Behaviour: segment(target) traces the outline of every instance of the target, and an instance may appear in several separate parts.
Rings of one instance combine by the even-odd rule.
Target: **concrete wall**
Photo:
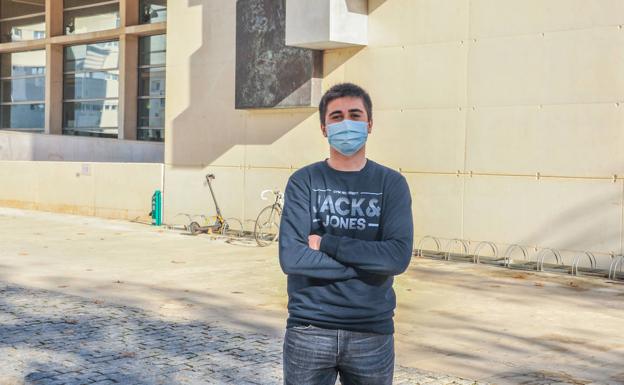
[[[148,215],[151,210],[151,197],[154,191],[162,186],[163,164],[119,163],[46,162],[18,161],[0,161],[0,206],[21,208],[122,219],[149,221]]]
[[[65,161],[100,162],[127,162],[162,163],[164,156],[164,147],[163,143],[100,138],[39,134],[10,131],[0,131],[0,160]]]
[[[342,81],[355,81],[370,90],[374,103],[374,129],[368,145],[368,157],[403,171],[412,189],[416,235],[481,240],[607,253],[623,251],[624,149],[624,1],[613,0],[369,0],[369,47],[325,51],[323,89]],[[258,196],[263,188],[282,187],[293,169],[328,156],[327,144],[321,135],[315,110],[235,111],[234,106],[235,41],[235,2],[227,0],[192,0],[169,3],[168,40],[168,96],[166,131],[166,221],[173,221],[178,212],[209,213],[214,211],[202,177],[207,172],[215,172],[217,196],[226,215],[252,220],[264,203]]]

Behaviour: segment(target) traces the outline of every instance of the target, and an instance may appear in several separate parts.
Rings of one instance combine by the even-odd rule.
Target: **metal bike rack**
[[[573,261],[571,268],[570,274],[577,276],[579,275],[578,265],[582,257],[587,257],[590,263],[590,268],[593,269],[591,270],[596,269],[597,264],[595,255],[589,251],[585,251],[584,253],[576,256]]]
[[[620,272],[621,272],[624,265],[624,256],[620,255],[620,256],[614,256],[610,265],[608,275],[608,279],[614,280],[617,278],[618,272],[618,265],[619,267]]]
[[[496,260],[498,258],[499,252],[498,248],[495,243],[487,241],[482,241],[476,246],[473,257],[473,263],[479,264],[480,262],[480,253],[482,248],[486,246],[489,246],[492,251],[493,255],[492,258]]]
[[[549,253],[554,256],[557,264],[562,265],[563,263],[563,259],[560,253],[557,249],[551,248],[547,248],[540,250],[540,251],[537,256],[537,261],[536,270],[539,271],[544,271],[543,266],[544,268],[544,262],[546,257]]]
[[[456,239],[452,239],[447,243],[446,250],[444,257],[445,260],[450,261],[451,251],[454,245],[458,244],[462,247],[464,254],[468,255],[469,251],[469,247],[468,244],[465,240],[454,238]]]
[[[523,253],[524,259],[528,261],[528,252],[527,248],[521,245],[515,244],[509,246],[506,250],[504,254],[504,266],[509,268],[511,263],[512,258],[511,258],[514,251],[518,249]]]
[[[441,244],[439,239],[435,237],[431,236],[424,236],[419,241],[415,256],[418,257],[423,257],[423,246],[425,241],[428,240],[433,240],[436,246],[436,251],[438,254],[441,250]]]

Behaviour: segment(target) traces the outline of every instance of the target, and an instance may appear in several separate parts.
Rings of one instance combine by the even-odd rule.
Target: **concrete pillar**
[[[119,80],[119,139],[132,140],[136,140],[137,134],[137,106],[138,84],[138,36],[134,35],[121,35],[119,46],[120,51],[119,72],[120,73]]]
[[[45,134],[62,135],[63,87],[63,46],[51,44],[46,44],[46,73],[45,96]]]

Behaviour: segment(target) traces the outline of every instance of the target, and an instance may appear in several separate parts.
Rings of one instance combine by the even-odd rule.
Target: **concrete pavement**
[[[410,269],[394,281],[397,294],[396,327],[397,367],[416,373],[439,373],[446,383],[460,377],[501,384],[624,384],[624,337],[621,332],[621,321],[624,317],[624,285],[603,280],[514,271],[487,266],[419,259],[413,259]],[[83,301],[105,304],[116,309],[134,309],[149,319],[161,319],[171,325],[200,323],[206,327],[217,326],[226,332],[246,336],[266,336],[278,344],[283,336],[286,315],[286,280],[279,267],[276,247],[258,248],[251,242],[239,241],[228,243],[224,239],[207,236],[191,237],[179,232],[129,222],[0,208],[0,282],[12,290],[31,290],[44,296],[61,296],[62,302]]]

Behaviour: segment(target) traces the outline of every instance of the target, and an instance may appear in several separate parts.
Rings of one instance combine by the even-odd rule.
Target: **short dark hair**
[[[361,87],[352,83],[341,83],[331,87],[322,97],[319,104],[319,111],[321,124],[325,126],[325,116],[327,112],[327,105],[333,100],[344,97],[356,97],[362,99],[364,106],[366,110],[369,123],[372,119],[372,101],[368,93]]]

